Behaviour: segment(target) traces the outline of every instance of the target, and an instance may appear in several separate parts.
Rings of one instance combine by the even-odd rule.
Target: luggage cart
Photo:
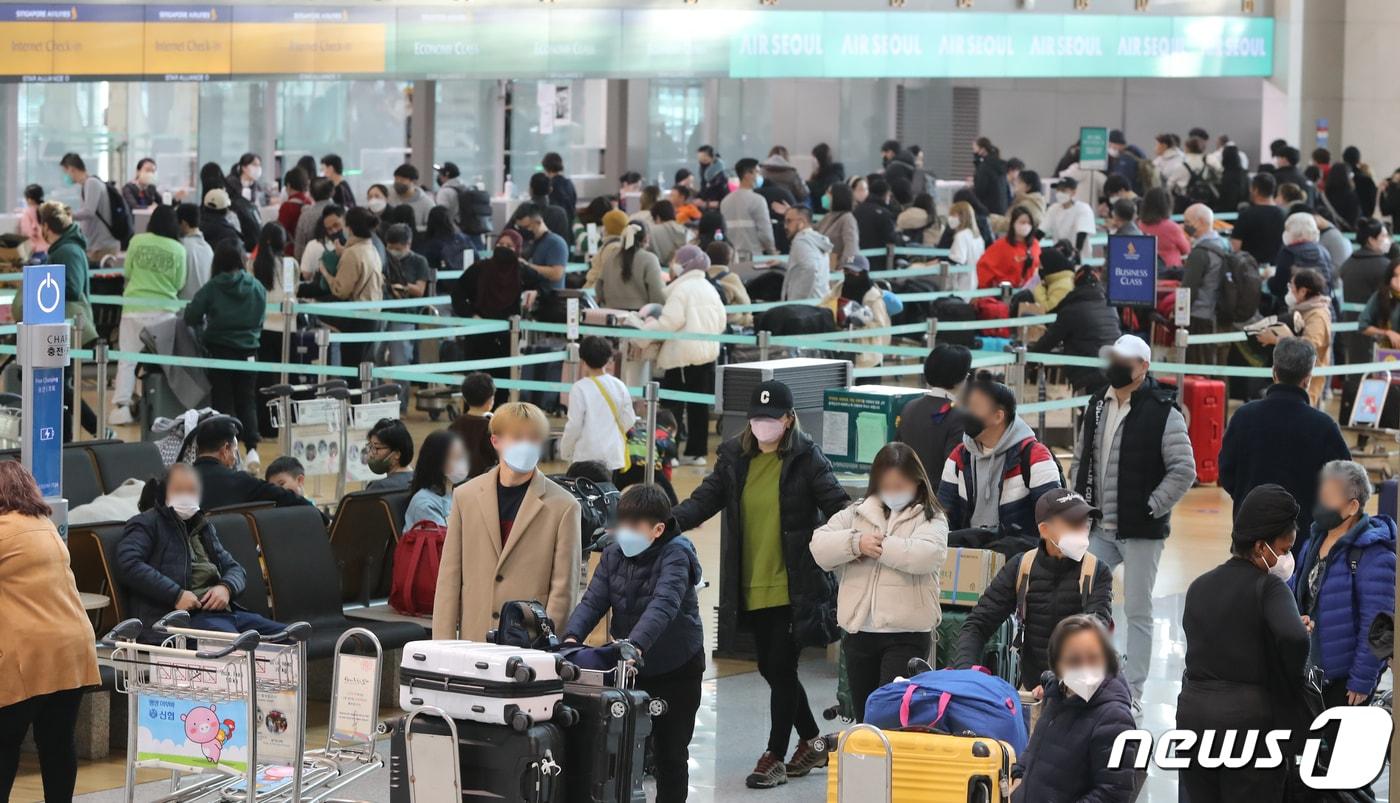
[[[328,734],[325,747],[305,753],[305,761],[312,777],[303,788],[302,800],[312,803],[321,803],[343,787],[384,767],[384,762],[377,749],[380,740],[387,732],[377,722],[383,652],[379,639],[368,629],[356,627],[343,632],[335,646]],[[371,651],[367,655],[347,652],[347,646],[352,644],[368,645]]]
[[[272,397],[267,401],[273,425],[282,433],[283,451],[301,461],[308,475],[334,475],[337,479],[335,499],[344,498],[347,479],[362,481],[374,479],[375,475],[369,472],[360,442],[380,418],[400,418],[399,385],[391,383],[351,390],[346,381],[337,379],[311,385],[275,385],[263,389],[263,394]],[[292,394],[314,391],[317,397],[310,399],[291,399]],[[284,420],[289,412],[291,421]]]

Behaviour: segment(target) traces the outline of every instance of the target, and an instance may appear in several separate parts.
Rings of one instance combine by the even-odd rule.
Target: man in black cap
[[[949,454],[962,440],[968,414],[957,405],[961,389],[968,379],[971,366],[971,353],[965,346],[941,343],[935,346],[924,362],[924,376],[928,389],[925,395],[910,401],[902,409],[896,429],[896,439],[913,448],[931,479],[936,481]]]
[[[1083,613],[1098,616],[1107,627],[1112,625],[1112,572],[1088,551],[1091,522],[1101,514],[1076,492],[1058,488],[1042,495],[1036,504],[1035,515],[1041,539],[1038,547],[1008,561],[983,593],[959,633],[954,667],[963,668],[981,664],[986,641],[1014,613],[1021,624],[1016,640],[1021,658],[1019,688],[1030,690],[1043,684],[1042,675],[1047,669],[1047,650],[1051,633],[1062,619]]]
[[[1109,132],[1108,157],[1108,174],[1122,177],[1136,192],[1141,193],[1143,189],[1138,176],[1139,162],[1144,156],[1141,150],[1128,144],[1122,131],[1115,129]]]

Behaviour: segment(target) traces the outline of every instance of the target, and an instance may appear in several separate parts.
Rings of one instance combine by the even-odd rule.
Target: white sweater
[[[604,464],[610,471],[621,469],[625,461],[625,443],[622,431],[631,429],[637,418],[625,385],[616,377],[609,375],[596,377],[606,390],[617,410],[616,418],[593,378],[585,377],[575,382],[569,392],[568,417],[560,445],[561,456],[568,462],[597,461]]]

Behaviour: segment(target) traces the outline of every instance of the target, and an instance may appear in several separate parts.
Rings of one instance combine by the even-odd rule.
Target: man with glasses
[[[411,464],[414,454],[414,442],[406,426],[399,420],[386,418],[378,421],[368,434],[364,453],[367,467],[374,473],[383,476],[368,483],[365,490],[385,491],[408,490],[413,474]]]

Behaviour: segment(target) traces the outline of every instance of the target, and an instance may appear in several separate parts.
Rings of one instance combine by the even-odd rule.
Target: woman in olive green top
[[[817,445],[797,427],[792,394],[782,382],[770,381],[756,386],[751,397],[746,431],[718,446],[716,468],[673,513],[681,530],[692,530],[717,513],[724,513],[720,605],[722,615],[738,613],[740,624],[753,632],[760,672],[770,687],[770,729],[767,747],[746,782],[750,788],[772,788],[826,763],[826,755],[811,746],[819,731],[797,672],[799,654],[805,646],[823,647],[839,637],[835,617],[835,580],[815,563],[808,546],[814,530],[850,502]],[[785,763],[794,728],[799,736],[796,749]]]
[[[152,211],[146,231],[133,236],[127,249],[124,265],[125,281],[123,296],[128,302],[124,304],[118,334],[118,349],[124,352],[135,353],[142,351],[141,333],[147,328],[173,318],[179,294],[184,285],[187,271],[186,252],[180,240],[180,230],[174,206],[158,205]],[[114,389],[108,422],[115,425],[131,424],[134,419],[129,407],[135,391],[136,362],[118,361]]]

